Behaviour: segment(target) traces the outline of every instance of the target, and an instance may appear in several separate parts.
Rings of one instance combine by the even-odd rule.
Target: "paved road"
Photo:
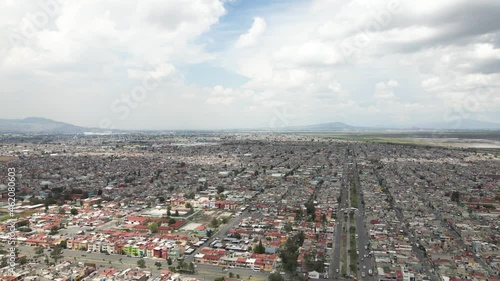
[[[356,193],[358,204],[358,210],[355,215],[356,225],[356,233],[358,234],[357,245],[357,250],[359,251],[358,258],[358,264],[359,276],[364,280],[370,281],[375,280],[375,277],[368,274],[369,269],[372,269],[373,272],[376,272],[375,267],[375,262],[373,257],[369,257],[365,258],[364,256],[370,252],[369,248],[365,250],[365,246],[368,246],[369,240],[369,235],[367,231],[366,224],[365,210],[363,202],[363,193],[362,186],[359,179],[359,171],[357,167],[357,163],[355,159],[353,159],[354,164],[353,171],[354,178],[354,182],[356,186]]]
[[[194,256],[199,252],[200,248],[206,247],[217,238],[221,240],[222,242],[223,238],[227,237],[227,233],[237,225],[245,218],[247,218],[253,215],[253,216],[257,216],[260,215],[256,212],[251,213],[249,210],[252,207],[250,206],[239,216],[230,219],[229,222],[219,227],[219,230],[214,234],[210,238],[207,242],[200,247],[195,250],[191,255],[187,255],[185,261],[189,263],[194,261]]]
[[[340,198],[341,198],[338,210],[337,211],[337,222],[334,234],[333,248],[332,257],[332,261],[330,267],[330,280],[339,280],[341,272],[341,240],[343,228],[344,214],[341,210],[346,203],[347,191],[346,192],[347,180],[347,162],[344,165],[344,170],[342,176],[342,182],[340,194]]]
[[[66,249],[67,250],[63,250],[63,257],[59,262],[66,260],[74,262],[95,263],[98,268],[102,268],[111,267],[119,269],[136,268],[139,258],[129,257],[122,255],[117,255],[113,254],[107,255],[100,253],[89,253],[85,251],[75,251]],[[255,272],[249,269],[231,269],[227,272],[223,271],[221,267],[208,265],[196,265],[196,276],[200,277],[204,280],[213,280],[219,277],[227,277],[230,271],[235,275],[233,276],[239,275],[244,280],[267,280],[268,272]],[[162,269],[168,268],[166,260],[155,258],[145,258],[146,267],[142,270],[150,271],[154,277],[159,275],[159,271],[155,265],[156,262],[162,262]],[[18,245],[20,253],[27,254],[30,259],[34,257],[34,247],[22,245]],[[50,261],[54,262],[50,257],[50,253],[46,248],[43,254],[48,256]],[[39,263],[44,263],[45,257],[38,258]]]

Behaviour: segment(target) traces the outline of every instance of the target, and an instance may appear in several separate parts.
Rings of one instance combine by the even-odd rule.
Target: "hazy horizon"
[[[369,1],[301,0],[289,1],[197,0],[186,2],[178,0],[74,1],[67,0],[21,1],[8,0],[0,3],[0,95],[3,107],[0,119],[20,119],[28,117],[41,117],[86,127],[126,129],[206,129],[269,128],[339,122],[355,126],[411,127],[424,124],[454,122],[469,119],[490,122],[500,121],[500,22],[496,17],[500,12],[500,2],[486,1]]]

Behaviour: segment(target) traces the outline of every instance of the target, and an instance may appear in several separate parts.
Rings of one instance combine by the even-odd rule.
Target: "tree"
[[[210,238],[213,234],[213,231],[210,229],[206,231],[206,236]]]
[[[240,233],[236,233],[232,235],[234,236],[233,237],[237,239],[241,239],[242,238]]]
[[[58,232],[59,228],[56,226],[52,226],[54,227],[51,227],[49,234],[50,235],[56,235]]]
[[[62,252],[62,247],[59,245],[55,245],[53,249],[51,253],[50,252],[50,256],[53,260],[54,258],[55,263],[57,263],[57,261],[63,257]]]
[[[458,202],[459,202],[460,197],[460,193],[457,191],[453,191],[451,195],[451,201]]]
[[[152,222],[154,223],[151,223],[149,227],[152,234],[153,233],[157,233],[158,231],[158,223],[156,222]]]
[[[42,247],[36,247],[35,249],[35,253],[38,257],[39,256],[43,255],[44,251],[44,248]]]
[[[225,281],[225,278],[223,277],[219,277],[215,279],[213,280],[215,281]]]
[[[156,265],[157,269],[160,269],[162,265],[161,262],[157,261],[156,263],[155,261],[155,267]]]
[[[179,217],[179,212],[177,209],[175,212],[175,216],[174,214],[175,217]]]
[[[225,188],[221,185],[220,184],[217,188],[217,193],[220,194],[224,192],[225,190]]]
[[[169,258],[167,258],[167,263],[169,266],[172,265],[172,260],[169,256]]]
[[[137,265],[141,268],[145,268],[146,266],[145,260],[144,259],[140,259],[137,261]]]
[[[288,223],[284,225],[284,230],[288,233],[294,230],[293,229],[293,228],[291,224],[289,223]]]
[[[170,218],[168,222],[169,225],[175,224],[176,222],[176,220],[172,218]]]
[[[75,216],[76,215],[78,214],[78,210],[74,208],[73,207],[70,211],[71,215]]]
[[[59,209],[58,213],[61,214],[65,214],[65,212],[64,208],[59,208]]]
[[[275,272],[276,273],[273,273],[268,276],[268,280],[271,281],[284,281],[284,279],[279,273]]]
[[[190,273],[194,273],[195,271],[195,267],[193,262],[192,262],[190,263],[189,264],[189,268],[188,268]]]
[[[65,249],[67,248],[67,240],[63,240],[60,242],[60,246]]]
[[[217,228],[219,224],[219,222],[217,218],[215,217],[214,217],[211,222],[210,224],[213,228]]]
[[[264,254],[265,252],[265,247],[263,245],[261,240],[259,240],[259,244],[254,248],[254,253],[259,254]]]

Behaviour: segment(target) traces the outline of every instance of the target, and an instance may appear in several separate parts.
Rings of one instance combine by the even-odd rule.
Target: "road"
[[[344,214],[341,210],[346,203],[347,191],[346,192],[347,182],[347,163],[345,163],[343,172],[342,177],[342,181],[340,195],[340,204],[338,205],[336,227],[334,232],[334,236],[332,256],[332,261],[330,267],[330,275],[331,280],[339,280],[341,272],[341,240],[343,228]]]
[[[258,215],[258,213],[254,212],[252,213],[248,210],[252,207],[248,207],[245,211],[243,211],[241,215],[234,218],[232,218],[225,224],[219,227],[218,231],[211,236],[207,242],[200,247],[198,248],[190,255],[185,256],[185,261],[189,263],[193,262],[195,254],[199,252],[200,248],[206,247],[217,238],[221,240],[222,242],[223,238],[227,237],[227,233],[237,225],[245,218],[247,218],[253,215]]]
[[[136,268],[139,258],[113,254],[107,255],[100,253],[89,253],[85,251],[76,251],[67,249],[62,251],[64,258],[57,262],[61,262],[66,260],[74,262],[95,263],[98,268],[102,268],[111,267],[119,269]],[[204,280],[213,280],[219,277],[227,277],[230,271],[235,275],[240,275],[241,279],[246,280],[267,280],[268,272],[257,272],[247,269],[231,269],[227,272],[223,271],[221,267],[208,265],[196,265],[196,274],[191,275],[200,277]],[[150,271],[154,277],[159,275],[159,271],[168,268],[166,260],[155,258],[144,258],[146,266],[143,270]],[[23,245],[18,245],[19,252],[25,254],[30,258],[33,258],[35,254],[34,247]],[[44,263],[45,257],[46,254],[53,263],[49,250],[45,249],[43,256],[37,259],[40,263]],[[160,270],[154,264],[161,261],[162,265]],[[190,274],[182,274],[186,276]]]
[[[356,159],[354,157],[353,162],[353,179],[356,186],[357,198],[358,206],[358,210],[355,215],[356,225],[356,233],[358,237],[356,245],[359,252],[358,257],[358,265],[359,275],[364,280],[370,281],[375,280],[375,277],[368,274],[368,270],[371,269],[375,274],[375,264],[374,257],[364,257],[370,252],[369,245],[369,235],[367,231],[366,224],[365,209],[363,197],[363,193],[362,186],[359,179],[359,171],[357,165]],[[366,245],[368,248],[364,249]],[[363,274],[365,275],[363,278]]]

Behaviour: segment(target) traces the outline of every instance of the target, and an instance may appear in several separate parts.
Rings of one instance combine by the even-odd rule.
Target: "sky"
[[[352,125],[398,127],[422,126],[426,124],[457,122],[468,119],[500,123],[500,1],[482,0],[403,0],[167,0],[36,0],[0,0],[0,119],[43,117],[82,126],[123,129],[198,129],[275,128],[332,122],[342,122]]]

